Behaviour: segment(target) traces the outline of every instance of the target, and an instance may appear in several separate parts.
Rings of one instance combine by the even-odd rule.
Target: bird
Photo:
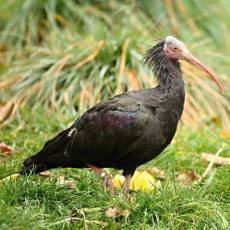
[[[128,91],[101,102],[92,107],[76,120],[74,123],[50,140],[46,142],[39,152],[24,161],[21,171],[22,175],[36,174],[49,169],[62,167],[79,168],[89,168],[102,177],[104,190],[112,188],[112,181],[110,175],[106,172],[105,168],[111,168],[123,170],[123,175],[125,179],[123,186],[124,190],[129,190],[130,181],[132,176],[137,168],[142,165],[158,156],[171,142],[174,136],[184,108],[185,95],[184,82],[180,65],[180,60],[186,61],[204,70],[212,80],[214,80],[222,93],[224,92],[223,87],[217,78],[215,73],[191,53],[183,42],[173,36],[169,35],[148,50],[144,56],[144,61],[154,73],[158,83],[156,87],[147,89],[143,89],[132,91]]]

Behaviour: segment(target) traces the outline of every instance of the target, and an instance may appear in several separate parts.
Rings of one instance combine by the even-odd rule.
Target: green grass
[[[123,1],[112,1],[40,0],[14,0],[10,1],[0,0],[0,103],[11,100],[17,108],[26,105],[33,107],[41,105],[53,110],[57,109],[65,111],[76,106],[76,111],[83,111],[101,100],[124,91],[142,88],[152,87],[154,80],[152,75],[143,64],[143,55],[153,44],[171,34],[182,40],[194,54],[200,58],[206,65],[214,69],[225,88],[226,95],[220,94],[215,84],[205,76],[205,73],[187,65],[183,66],[187,94],[184,115],[181,120],[187,125],[194,124],[200,125],[218,118],[224,127],[230,123],[229,108],[229,91],[230,85],[228,77],[230,58],[229,25],[230,1],[226,0],[192,0],[168,1],[149,0],[135,1],[131,0]]]
[[[0,185],[0,229],[101,229],[104,225],[104,229],[225,229],[229,229],[230,206],[229,167],[217,167],[212,174],[201,183],[184,188],[178,185],[175,180],[178,173],[191,170],[201,175],[207,167],[207,163],[202,160],[200,156],[202,152],[214,153],[221,147],[227,148],[229,143],[219,137],[218,132],[209,129],[195,130],[189,130],[184,127],[180,126],[174,142],[155,160],[143,166],[140,170],[154,166],[159,167],[167,173],[167,179],[157,191],[147,192],[133,192],[127,195],[118,190],[113,194],[104,192],[100,178],[88,169],[63,169],[51,170],[56,176],[45,180],[38,176],[22,177],[15,181],[9,181]],[[46,140],[65,127],[71,121],[75,120],[76,114],[70,114],[64,118],[61,113],[49,114],[44,109],[40,108],[30,113],[28,109],[22,110],[10,124],[1,129],[0,138],[17,150],[11,157],[0,157],[0,179],[16,172],[20,169],[23,159],[39,150]],[[105,212],[109,207],[116,207],[114,206],[129,210],[130,214],[127,219],[123,217],[111,218],[106,217]],[[76,187],[72,189],[56,184],[59,175],[63,175],[67,178],[74,179],[76,183]],[[224,150],[221,156],[229,156],[228,151]],[[77,219],[69,221],[70,216]]]

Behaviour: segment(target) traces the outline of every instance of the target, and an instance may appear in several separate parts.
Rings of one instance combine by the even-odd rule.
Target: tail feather
[[[69,149],[69,144],[71,140],[71,138],[69,134],[73,128],[74,127],[69,127],[69,128],[63,131],[56,136],[52,139],[46,142],[43,148],[36,154],[31,157],[27,158],[23,163],[23,167],[21,171],[22,176],[23,175],[27,175],[33,173],[38,173],[44,171],[48,169],[55,168],[64,165],[68,159],[65,158],[65,153],[68,153]]]

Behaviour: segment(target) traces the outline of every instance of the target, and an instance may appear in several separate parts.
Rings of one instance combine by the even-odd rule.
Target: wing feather
[[[75,155],[83,161],[88,162],[92,162],[102,160],[106,161],[110,159],[113,160],[124,156],[129,145],[144,133],[145,128],[149,121],[151,115],[153,115],[151,109],[144,105],[143,100],[139,100],[139,95],[126,93],[105,101],[95,106],[89,110],[79,119],[75,123],[75,127],[77,127],[77,133],[75,133],[71,152],[71,156]]]

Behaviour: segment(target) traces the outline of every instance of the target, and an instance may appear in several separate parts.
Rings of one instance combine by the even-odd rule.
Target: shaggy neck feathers
[[[158,89],[163,93],[168,93],[177,91],[182,91],[182,95],[184,91],[184,84],[180,67],[180,63],[176,60],[172,60],[168,58],[165,54],[163,48],[164,44],[164,40],[154,46],[150,49],[147,52],[145,56],[145,62],[155,74],[156,78],[159,83]]]

